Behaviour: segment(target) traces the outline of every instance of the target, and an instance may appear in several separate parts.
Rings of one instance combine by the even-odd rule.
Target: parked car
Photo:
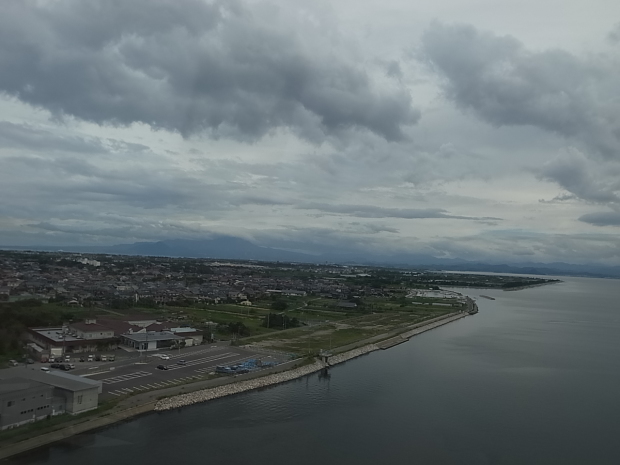
[[[34,364],[35,362],[32,358],[28,358],[26,361],[27,364]]]
[[[164,360],[169,360],[170,358],[170,356],[166,354],[160,354],[159,357]]]
[[[164,365],[159,365],[158,364],[157,369],[164,370],[168,370],[168,367]]]
[[[63,361],[62,357],[56,357],[55,359],[54,357],[54,362],[59,363],[63,362]]]
[[[102,355],[101,357],[101,361],[103,362],[107,361],[107,355]]]
[[[52,368],[59,369],[61,368],[61,364],[57,363],[53,363],[49,366]]]
[[[40,369],[45,372],[49,372],[51,370],[48,367],[44,366],[43,365]]]
[[[65,356],[64,362],[67,363],[71,362],[71,360],[70,356]]]
[[[67,371],[70,369],[68,365],[66,364],[60,364],[59,367],[60,370]]]
[[[82,357],[80,357],[79,361],[81,362],[85,362],[86,360],[83,355]]]
[[[184,360],[178,360],[177,363],[179,365],[185,365],[188,363]]]
[[[88,362],[92,362],[94,359],[94,354],[93,356],[92,354],[88,356]]]
[[[20,364],[15,360],[9,360],[8,364],[10,365],[8,366],[17,366]]]
[[[95,354],[95,361],[101,361],[101,357],[98,353],[96,356]]]
[[[72,363],[70,363],[66,365],[68,368],[69,369],[75,369],[75,365]]]
[[[115,361],[115,355],[109,355],[108,357],[108,361],[112,362]]]

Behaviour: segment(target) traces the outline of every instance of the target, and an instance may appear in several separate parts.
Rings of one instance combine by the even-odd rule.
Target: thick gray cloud
[[[297,206],[298,209],[317,210],[323,212],[363,218],[390,218],[413,219],[454,219],[494,221],[498,221],[502,218],[486,217],[474,217],[454,215],[450,214],[444,209],[432,208],[420,209],[398,208],[381,207],[369,205],[353,205],[313,203],[305,203]]]
[[[448,236],[439,238],[429,242],[429,246],[433,248],[433,255],[445,254],[450,257],[459,257],[474,260],[482,260],[497,261],[499,256],[500,260],[510,261],[535,261],[546,262],[561,261],[569,263],[590,263],[597,262],[611,264],[616,264],[620,258],[620,244],[616,235],[608,234],[548,233],[541,233],[522,230],[499,230],[488,231],[454,240]]]
[[[148,146],[111,139],[104,140],[94,137],[84,137],[72,135],[64,135],[26,124],[17,124],[5,121],[0,121],[0,148],[16,148],[36,151],[53,152],[67,152],[92,155],[106,153],[111,150],[118,152],[139,151],[148,150]]]
[[[620,258],[616,231],[620,206],[620,173],[617,84],[619,50],[611,13],[599,9],[593,20],[577,31],[553,28],[565,16],[531,22],[531,5],[514,4],[522,22],[487,15],[488,5],[454,9],[453,0],[410,6],[398,0],[376,8],[368,3],[279,0],[134,0],[5,0],[0,7],[0,245],[115,243],[176,238],[205,238],[217,234],[244,237],[262,245],[298,250],[369,255],[416,253],[487,260],[594,261],[617,263]],[[469,26],[429,25],[433,16],[449,21],[459,16],[501,35],[480,32]],[[412,60],[411,45],[423,51],[424,61]],[[502,35],[509,31],[525,42]],[[412,107],[412,96],[423,114]],[[600,48],[582,54],[583,47]]]
[[[612,44],[616,44],[620,43],[620,23],[619,23],[615,25],[615,27],[608,34],[607,38]]]
[[[617,98],[617,77],[620,72],[620,61],[617,56],[593,55],[582,58],[559,49],[529,51],[516,38],[479,31],[470,25],[446,25],[435,23],[423,34],[422,47],[425,59],[444,79],[443,87],[448,98],[464,109],[472,111],[483,120],[495,125],[529,125],[573,139],[587,148],[608,158],[620,159],[620,102]]]
[[[562,187],[576,196],[589,202],[603,204],[611,204],[620,203],[620,164],[604,163],[594,164],[581,154],[573,152],[561,157],[557,157],[544,165],[539,172],[540,177],[556,182]]]
[[[591,224],[597,226],[620,226],[620,211],[610,211],[606,212],[599,212],[591,213],[583,215],[579,218],[580,221]]]
[[[103,124],[128,125],[137,121],[187,135],[204,131],[214,136],[254,140],[276,128],[288,127],[306,139],[317,141],[349,129],[369,130],[389,140],[403,139],[402,127],[416,122],[420,114],[412,108],[409,92],[395,84],[390,87],[377,85],[365,68],[358,65],[346,46],[339,47],[324,24],[317,25],[269,4],[194,0],[138,0],[127,2],[112,2],[104,0],[59,0],[50,2],[9,0],[0,4],[0,90],[30,104],[48,109],[57,116],[70,115],[80,119]]]

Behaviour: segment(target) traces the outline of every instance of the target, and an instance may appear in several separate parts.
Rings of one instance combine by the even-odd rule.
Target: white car
[[[166,354],[161,354],[159,355],[161,359],[165,360],[169,360],[170,358],[170,356]]]
[[[43,365],[40,369],[44,372],[48,372],[51,370],[48,367],[44,366]]]

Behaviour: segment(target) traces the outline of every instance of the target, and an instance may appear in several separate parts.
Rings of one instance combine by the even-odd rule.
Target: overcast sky
[[[207,238],[220,233],[246,238],[258,244],[312,252],[324,250],[367,250],[382,253],[416,252],[440,257],[493,260],[620,264],[620,3],[616,0],[437,0],[422,3],[403,0],[272,1],[134,0],[3,0],[0,4],[0,245],[114,244],[177,238]]]

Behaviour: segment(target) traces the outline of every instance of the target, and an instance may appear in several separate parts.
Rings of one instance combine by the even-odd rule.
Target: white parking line
[[[213,356],[200,358],[187,361],[185,365],[169,365],[168,368],[170,370],[175,370],[188,367],[205,363],[209,363],[209,362],[226,358],[232,357],[238,355],[235,353],[223,353],[225,354],[220,354]]]
[[[249,356],[251,357],[246,357],[238,359],[232,360],[227,360],[226,362],[228,365],[235,364],[255,358],[254,356]],[[194,370],[197,372],[201,373],[205,373],[208,371],[213,371],[213,367],[212,366],[210,367],[206,367]]]
[[[142,371],[138,371],[140,372],[136,372],[104,379],[100,381],[106,384],[112,384],[130,380],[142,377],[151,375],[153,373]]]
[[[209,352],[220,351],[224,349],[223,347],[211,347],[211,348],[199,350],[199,351],[185,353],[173,355],[170,355],[170,358],[177,358],[186,357],[203,354]]]

